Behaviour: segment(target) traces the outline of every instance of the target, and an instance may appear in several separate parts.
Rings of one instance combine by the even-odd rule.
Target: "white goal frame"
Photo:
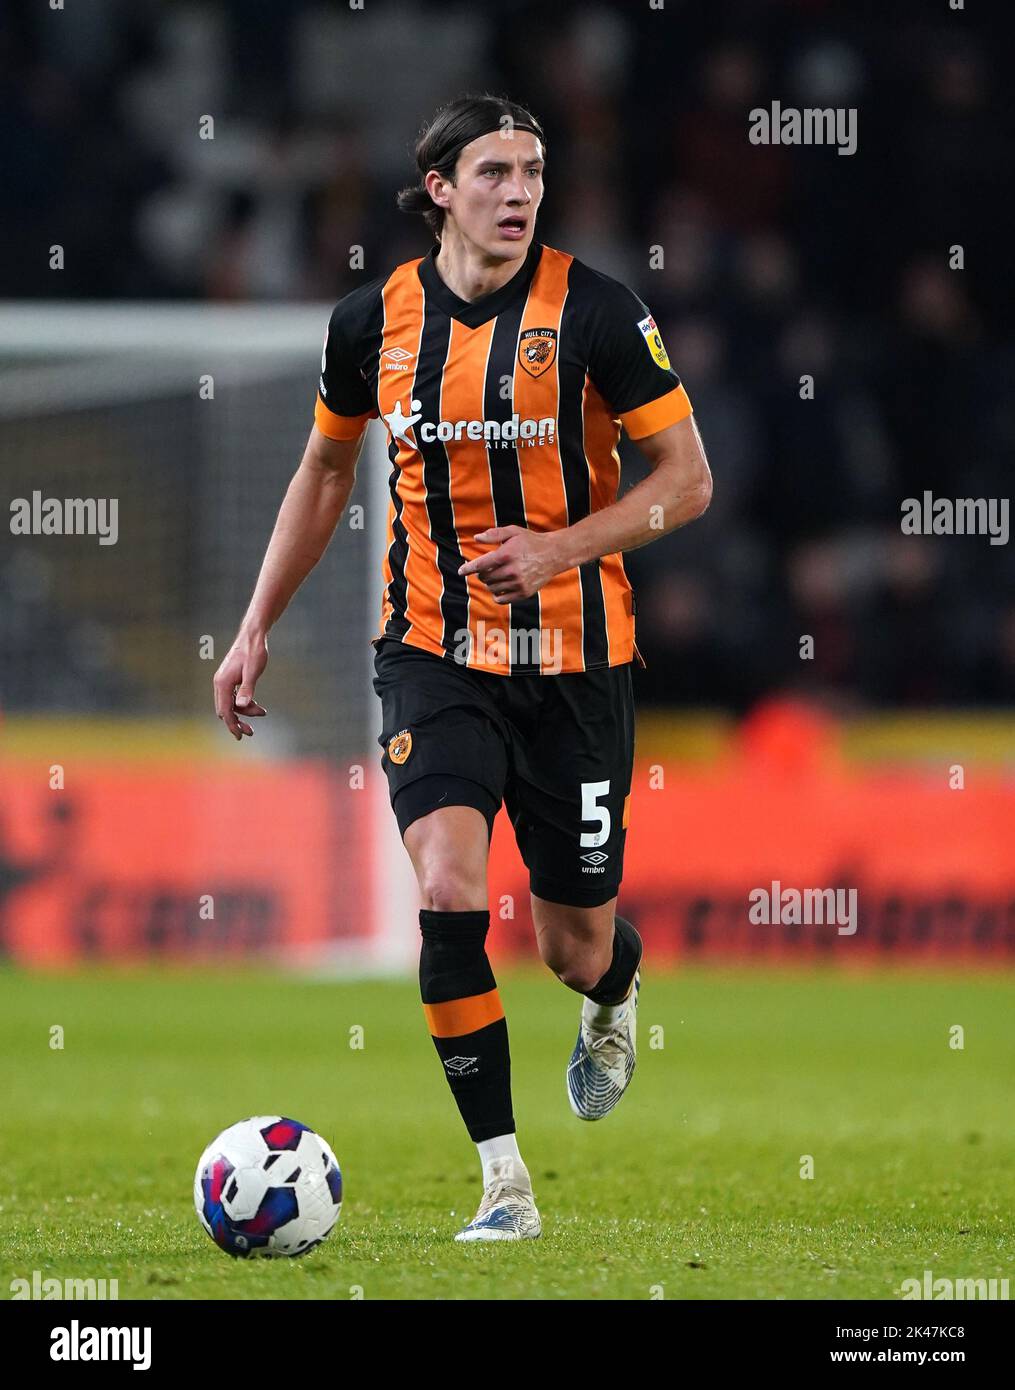
[[[39,410],[51,414],[177,394],[186,386],[196,389],[193,356],[206,352],[230,363],[224,374],[218,364],[215,384],[270,380],[291,370],[293,358],[314,361],[333,307],[331,303],[220,306],[199,302],[37,302],[0,300],[0,352],[19,359],[0,374],[0,419],[23,417]],[[326,973],[405,973],[414,967],[418,953],[417,933],[412,929],[418,913],[418,889],[388,798],[386,780],[378,765],[366,780],[370,842],[372,847],[371,901],[376,918],[366,939],[368,947],[333,945],[325,959],[306,963]],[[377,600],[363,615],[368,708],[378,709],[368,645],[378,626],[389,498],[387,448],[382,424],[370,421],[359,465],[367,473],[366,535]],[[308,430],[312,419],[314,378],[307,382]],[[129,357],[130,373],[117,369]]]

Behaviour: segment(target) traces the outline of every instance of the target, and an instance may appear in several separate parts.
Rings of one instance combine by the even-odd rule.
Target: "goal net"
[[[389,469],[381,425],[371,422],[349,507],[330,547],[271,635],[269,667],[257,691],[270,714],[241,745],[234,745],[213,715],[211,679],[246,608],[278,507],[310,431],[328,306],[9,305],[0,312],[0,461],[11,512],[0,556],[0,786],[0,863],[7,866],[2,929],[7,952],[30,961],[163,953],[171,957],[265,952],[280,960],[348,970],[403,969],[414,957],[415,888],[390,810],[379,760],[379,704],[371,688],[374,632],[379,617]]]

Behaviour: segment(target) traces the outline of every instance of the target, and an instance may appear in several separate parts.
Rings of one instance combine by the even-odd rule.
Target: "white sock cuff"
[[[517,1141],[516,1134],[512,1133],[477,1142],[477,1148],[483,1169],[485,1183],[488,1166],[492,1160],[500,1158],[511,1157],[521,1163],[521,1157]]]

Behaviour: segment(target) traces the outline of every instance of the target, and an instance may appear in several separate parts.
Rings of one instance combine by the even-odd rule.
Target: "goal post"
[[[26,303],[0,303],[0,453],[6,493],[28,528],[4,537],[0,576],[5,595],[5,673],[0,675],[0,761],[27,725],[72,763],[84,746],[74,804],[100,859],[108,841],[104,884],[131,883],[137,903],[149,902],[133,868],[116,869],[116,837],[129,836],[121,859],[131,857],[129,807],[115,805],[113,769],[137,778],[133,800],[140,807],[157,770],[166,811],[164,860],[145,851],[151,885],[176,885],[182,903],[202,889],[202,875],[261,885],[260,938],[249,921],[226,945],[262,944],[276,958],[323,971],[405,971],[416,961],[418,892],[388,801],[378,742],[381,708],[372,688],[373,637],[379,621],[390,468],[381,424],[369,424],[351,500],[331,545],[271,635],[271,660],[258,694],[271,713],[240,748],[222,734],[211,706],[211,678],[245,610],[275,517],[310,430],[329,304],[269,305]],[[221,924],[207,928],[176,922],[171,939],[202,952],[229,938]],[[254,806],[275,807],[282,844],[267,841],[244,862],[244,837],[259,844],[267,828],[250,826]],[[77,499],[76,517],[116,517],[104,536],[62,525],[68,499]],[[120,921],[118,937],[144,947],[147,925]],[[28,777],[24,759],[2,764],[6,779]],[[75,907],[66,927],[71,944],[84,932]]]

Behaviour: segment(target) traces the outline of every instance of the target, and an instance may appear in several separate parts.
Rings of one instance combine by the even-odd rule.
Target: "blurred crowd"
[[[319,0],[94,0],[62,10],[8,0],[0,18],[0,296],[217,300],[334,299],[430,245],[424,225],[395,211],[395,191],[413,177],[410,147],[421,124],[442,101],[467,89],[507,93],[536,112],[548,133],[547,190],[538,236],[635,287],[660,323],[672,362],[690,392],[715,475],[714,501],[706,518],[626,559],[637,594],[642,699],[742,710],[763,694],[795,687],[839,705],[1004,704],[1015,690],[1015,561],[985,537],[903,537],[898,520],[905,497],[1009,497],[1015,421],[1011,324],[1015,280],[1005,271],[1015,226],[1002,188],[1014,130],[1003,110],[999,51],[967,12],[902,0],[882,7],[807,0],[635,3],[369,1],[362,10]],[[776,101],[795,107],[856,107],[858,151],[748,143],[749,111]],[[66,244],[66,270],[48,269],[48,246]],[[624,485],[639,477],[640,456],[629,450]],[[363,246],[363,269],[349,269],[350,247]],[[813,658],[801,659],[802,637],[813,636]],[[802,377],[813,378],[813,399],[801,398]],[[208,115],[215,138],[200,138]]]

